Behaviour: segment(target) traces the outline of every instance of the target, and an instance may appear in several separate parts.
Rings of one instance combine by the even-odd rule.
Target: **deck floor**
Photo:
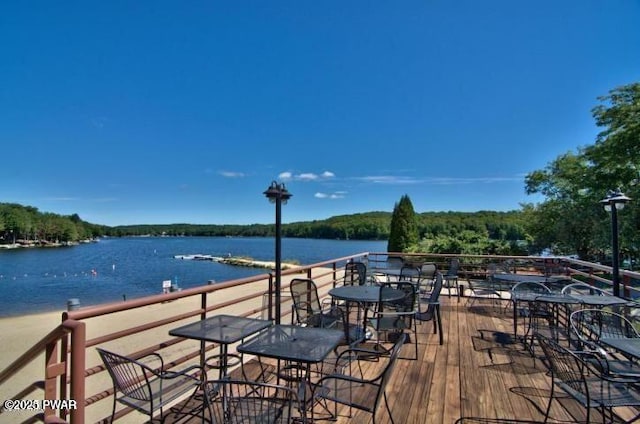
[[[395,423],[498,423],[515,423],[542,422],[549,397],[551,379],[542,361],[534,359],[521,343],[514,340],[512,312],[504,309],[487,300],[479,300],[469,307],[466,298],[449,297],[445,295],[441,298],[444,342],[441,346],[430,321],[418,325],[419,360],[400,359],[387,386],[387,394]],[[582,407],[574,401],[567,398],[553,402],[549,422],[584,422],[586,416]],[[371,423],[371,414],[354,410],[350,418],[348,408],[338,408],[339,416],[336,422],[340,424]],[[376,412],[376,422],[383,424],[391,422],[382,403]],[[412,356],[413,345],[405,345],[402,356]],[[602,417],[594,410],[592,414],[592,422],[602,422]],[[364,368],[365,373],[376,372],[370,368]],[[368,363],[365,367],[376,367],[375,363]]]

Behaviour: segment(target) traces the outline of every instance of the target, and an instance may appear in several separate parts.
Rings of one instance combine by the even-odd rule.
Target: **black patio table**
[[[347,322],[349,318],[349,309],[350,303],[356,303],[361,306],[366,310],[367,304],[374,304],[380,301],[389,302],[402,299],[406,294],[402,291],[390,287],[374,286],[340,286],[332,289],[328,292],[331,297],[340,300],[346,301],[346,310]],[[363,314],[362,330],[366,329],[367,313]]]
[[[600,343],[604,344],[628,356],[636,359],[640,359],[640,338],[624,338],[601,338]]]
[[[219,374],[220,378],[226,377],[229,356],[228,351],[228,345],[242,340],[245,338],[271,326],[272,322],[268,320],[257,319],[223,314],[213,316],[205,319],[197,321],[169,331],[169,335],[199,340],[201,341],[201,361],[203,365],[213,360],[218,360],[218,364],[214,365],[208,364],[210,367],[219,369]],[[204,359],[205,351],[204,346],[205,342],[212,342],[220,344],[220,354]]]

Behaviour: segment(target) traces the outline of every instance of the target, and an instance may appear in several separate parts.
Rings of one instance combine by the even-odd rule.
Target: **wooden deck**
[[[534,359],[521,343],[514,341],[512,311],[498,307],[486,300],[479,300],[469,308],[465,298],[441,297],[444,340],[443,346],[439,344],[431,322],[426,322],[418,325],[419,360],[400,359],[386,389],[395,423],[497,423],[513,423],[542,422],[549,396],[551,379],[542,361]],[[553,402],[550,422],[585,422],[584,408],[569,398]],[[371,423],[371,414],[354,410],[350,418],[346,408],[339,408],[338,424]],[[376,412],[376,422],[384,424],[391,422],[382,403]],[[408,345],[403,348],[403,356],[412,356],[414,346]],[[593,409],[592,422],[602,422],[602,417]],[[366,367],[376,367],[375,363],[368,363]],[[365,367],[365,373],[376,371]]]

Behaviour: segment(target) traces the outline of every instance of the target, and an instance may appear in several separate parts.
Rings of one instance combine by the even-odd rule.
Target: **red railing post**
[[[71,330],[71,352],[70,356],[71,366],[71,399],[76,401],[76,408],[70,411],[71,424],[84,424],[85,412],[85,380],[86,358],[86,323],[79,321],[68,321],[63,324]]]

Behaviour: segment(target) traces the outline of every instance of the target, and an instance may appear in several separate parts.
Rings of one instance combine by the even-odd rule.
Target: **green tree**
[[[629,196],[640,200],[638,181],[640,166],[640,82],[610,90],[609,95],[598,98],[601,103],[591,111],[598,126],[603,128],[594,144],[580,149],[575,153],[569,152],[559,156],[544,169],[531,172],[526,178],[526,193],[541,193],[546,199],[542,204],[528,207],[525,211],[529,231],[538,246],[551,247],[557,254],[577,253],[582,259],[599,259],[603,252],[609,248],[611,242],[608,236],[610,218],[604,211],[599,202],[610,189],[620,188]],[[631,256],[638,258],[640,209],[632,204],[620,214],[620,236],[621,250]]]
[[[408,195],[403,195],[398,203],[395,204],[392,214],[387,251],[392,252],[405,252],[417,245],[418,239],[418,234],[416,216],[412,203]]]

